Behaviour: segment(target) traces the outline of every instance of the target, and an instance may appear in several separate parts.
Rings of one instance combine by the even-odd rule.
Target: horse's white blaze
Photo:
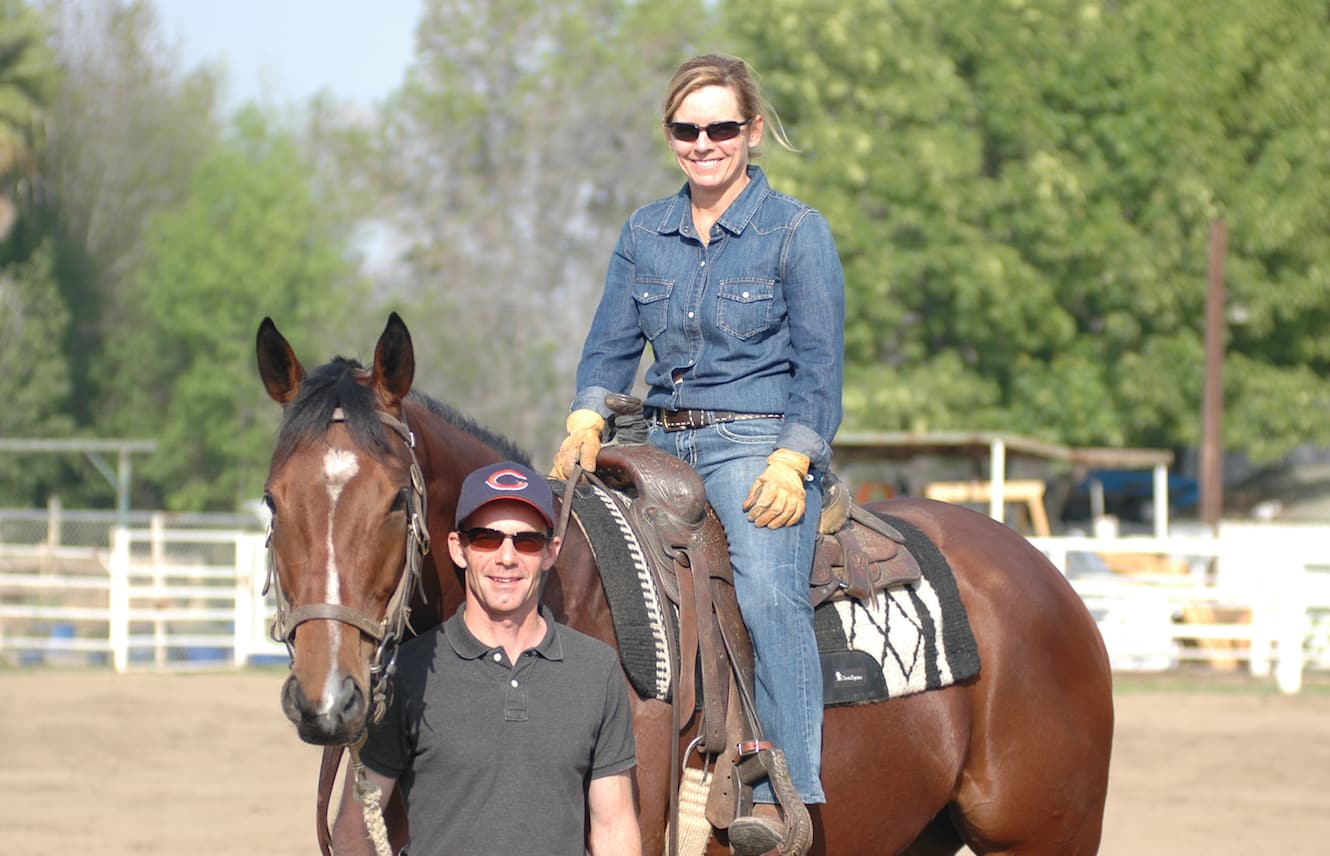
[[[323,476],[328,494],[327,549],[328,558],[325,579],[325,603],[340,604],[340,576],[333,533],[335,525],[337,505],[344,487],[358,472],[360,467],[357,456],[352,452],[331,447],[325,455]],[[340,622],[330,621],[325,623],[328,629],[330,658],[328,676],[324,683],[324,692],[320,707],[325,711],[331,710],[335,703],[334,697],[340,686],[342,678],[338,671],[337,655],[342,637],[342,626]]]
[[[328,564],[325,579],[325,602],[332,604],[340,604],[340,581],[333,535],[337,505],[343,488],[359,471],[359,461],[354,453],[342,449],[330,448],[324,458],[324,480],[327,488],[329,501],[328,508],[327,545]]]

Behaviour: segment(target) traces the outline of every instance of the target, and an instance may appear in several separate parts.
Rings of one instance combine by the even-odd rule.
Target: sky
[[[412,57],[415,30],[424,0],[152,0],[159,13],[162,31],[169,41],[179,43],[188,66],[210,63],[221,64],[226,70],[227,100],[232,106],[251,100],[280,103],[302,101],[326,88],[339,98],[367,103],[388,94],[401,83],[404,72]]]

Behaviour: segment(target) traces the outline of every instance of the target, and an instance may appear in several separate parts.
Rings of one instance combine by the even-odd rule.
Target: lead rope
[[[360,750],[367,738],[366,730],[355,743],[350,746],[350,759],[354,776],[354,796],[362,804],[366,828],[375,850],[376,856],[393,856],[381,804],[382,790],[367,778],[360,756]]]

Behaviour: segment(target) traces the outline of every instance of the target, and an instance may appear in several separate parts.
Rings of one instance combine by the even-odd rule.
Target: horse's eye
[[[275,517],[276,515],[276,510],[274,500],[271,494],[265,491],[262,498],[262,501],[269,515]]]
[[[408,492],[406,488],[402,488],[396,495],[391,507],[390,512],[394,513],[406,510],[408,503]]]

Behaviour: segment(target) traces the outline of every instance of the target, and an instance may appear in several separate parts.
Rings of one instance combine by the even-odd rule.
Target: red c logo
[[[486,480],[487,486],[497,491],[520,491],[525,489],[529,483],[525,475],[515,469],[503,469],[491,474]]]

